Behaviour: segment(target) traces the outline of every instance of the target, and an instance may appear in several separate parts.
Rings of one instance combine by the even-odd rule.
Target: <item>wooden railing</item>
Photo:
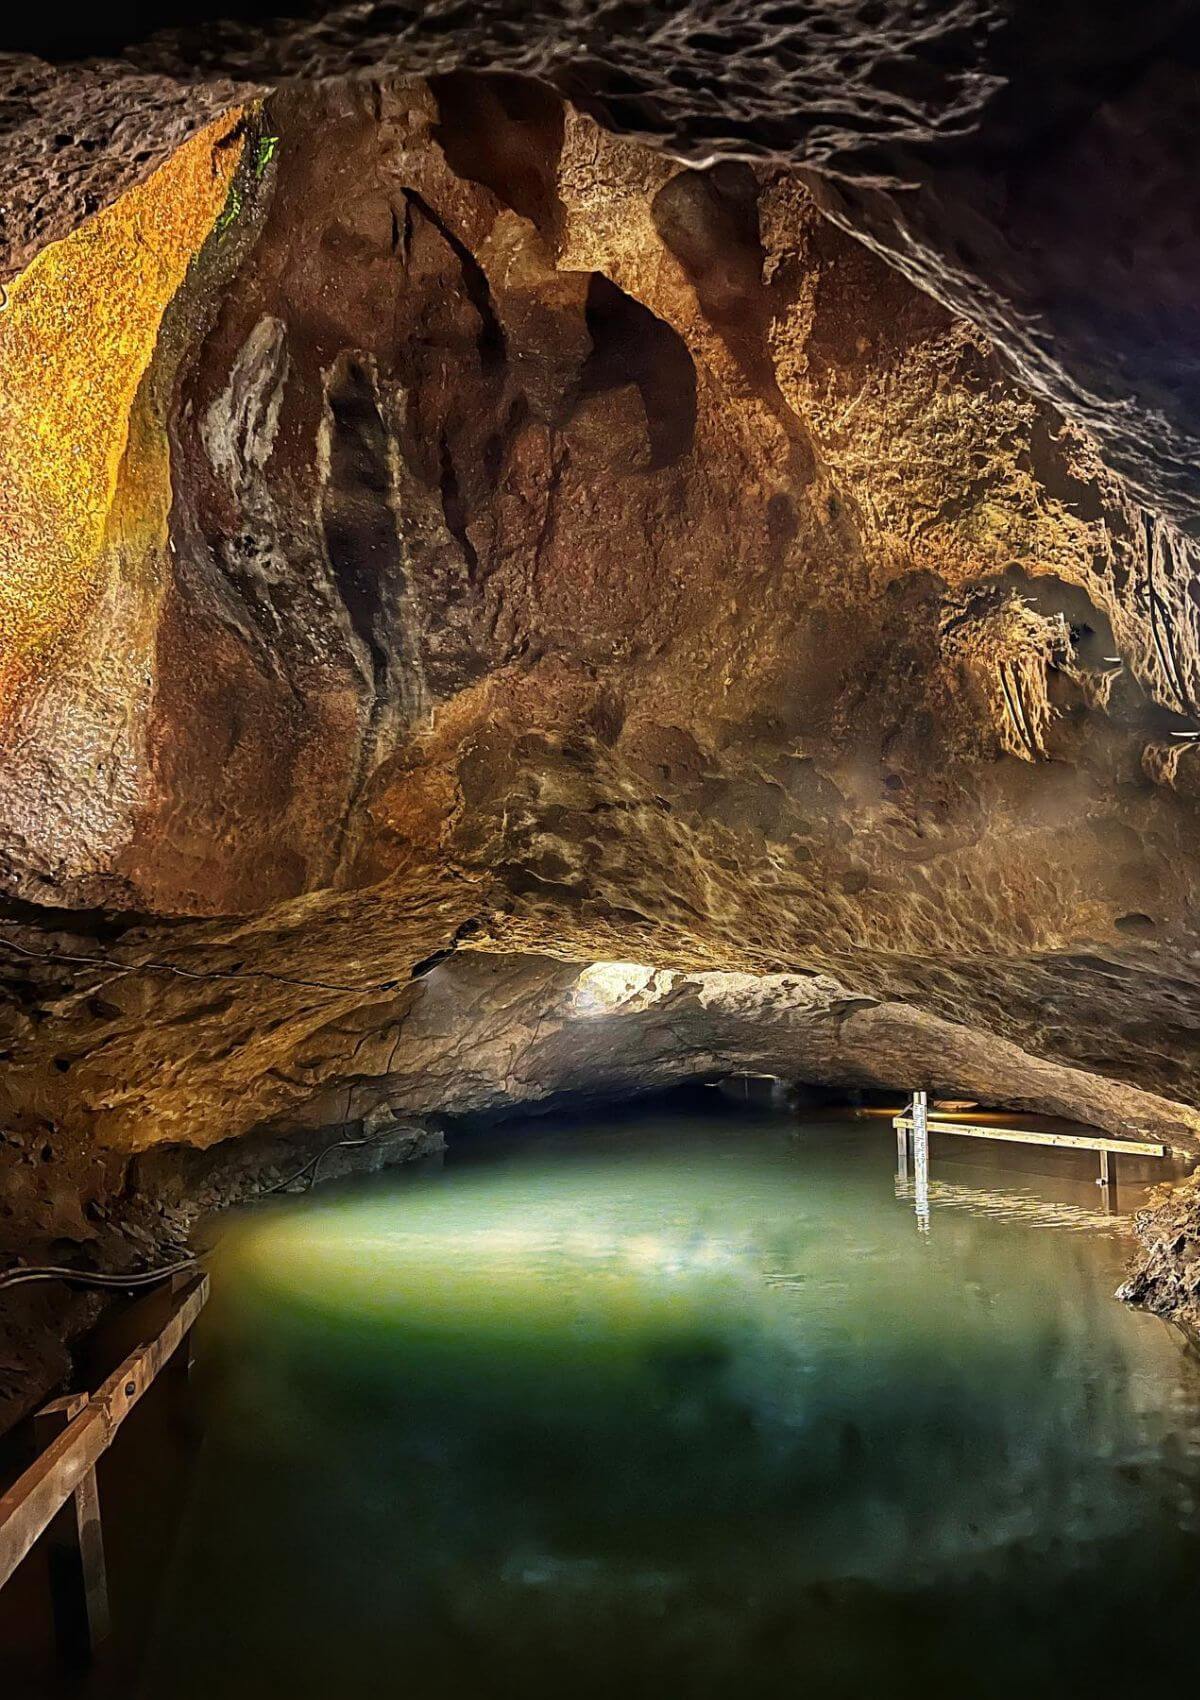
[[[0,1498],[0,1588],[4,1585],[41,1537],[48,1536],[56,1635],[63,1655],[73,1663],[85,1662],[108,1631],[107,1586],[95,1467],[140,1399],[181,1347],[186,1354],[189,1333],[209,1294],[208,1275],[198,1272],[183,1279],[175,1293],[167,1321],[152,1339],[133,1350],[95,1392],[69,1395],[46,1406],[35,1420],[35,1433],[43,1449],[25,1471]]]
[[[936,1115],[928,1115],[927,1128],[930,1133],[952,1134],[965,1137],[1105,1152],[1113,1154],[1138,1155],[1159,1158],[1167,1156],[1167,1147],[1162,1143],[1118,1138],[1091,1131],[1072,1134],[1051,1130],[982,1124],[950,1120]],[[899,1114],[892,1119],[897,1131],[913,1132],[912,1114]]]
[[[962,1137],[1062,1148],[1090,1150],[1099,1155],[1099,1184],[1107,1190],[1110,1200],[1116,1197],[1116,1159],[1119,1155],[1164,1158],[1169,1154],[1167,1145],[1159,1142],[1116,1138],[1092,1129],[1071,1133],[1055,1129],[1006,1126],[963,1120],[954,1120],[923,1113],[923,1128],[919,1125],[922,1115],[915,1098],[913,1107],[893,1117],[901,1166],[906,1167],[909,1142],[916,1141],[918,1172],[921,1166],[921,1147],[924,1143],[926,1170],[928,1157],[927,1136],[932,1133],[951,1134]]]

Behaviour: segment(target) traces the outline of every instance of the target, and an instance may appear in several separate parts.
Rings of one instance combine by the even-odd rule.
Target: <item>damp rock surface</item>
[[[1137,1229],[1142,1251],[1137,1266],[1118,1292],[1125,1301],[1152,1312],[1179,1326],[1195,1345],[1200,1339],[1200,1189],[1194,1181],[1169,1190],[1138,1217]]]
[[[554,0],[482,0],[472,7],[295,0],[282,18],[259,0],[190,0],[186,7],[111,6],[85,23],[34,13],[7,21],[0,64],[0,152],[6,185],[0,240],[9,273],[164,161],[169,151],[227,106],[290,79],[500,70],[523,73],[554,87],[612,128],[695,164],[742,157],[804,168],[830,213],[942,300],[987,327],[1019,373],[1077,422],[1089,426],[1153,505],[1195,527],[1198,510],[1193,474],[1200,431],[1194,378],[1197,185],[1192,160],[1200,38],[1193,0],[1168,0],[1140,9],[1075,0],[1048,7],[1033,0],[806,0],[782,7],[745,0],[657,0],[635,6]]]
[[[0,607],[0,1028],[5,1250],[53,1243],[126,1256],[95,1224],[128,1222],[156,1252],[168,1230],[141,1220],[129,1169],[135,1155],[343,1128],[386,1107],[417,1116],[578,1089],[628,1090],[753,1066],[832,1084],[904,1084],[1072,1115],[1197,1150],[1195,927],[1200,664],[1190,490],[1191,390],[1164,376],[1165,349],[1188,346],[1187,239],[1176,252],[1153,219],[1105,250],[1082,182],[1135,211],[1152,189],[1184,210],[1196,189],[1171,175],[1189,50],[1184,7],[1090,36],[1086,64],[1047,23],[1035,55],[1025,7],[984,18],[971,8],[850,7],[764,23],[720,8],[638,7],[584,16],[477,8],[475,44],[378,8],[133,41],[117,17],[92,56],[61,40],[47,61],[5,60],[0,146],[13,165],[3,238],[13,263],[0,320],[0,534],[11,548]],[[581,1058],[575,985],[585,965],[646,965],[606,1050]]]
[[[1105,466],[1091,438],[1012,381],[990,343],[828,222],[794,172],[774,166],[679,167],[524,82],[456,79],[293,93],[188,145],[224,173],[182,284],[147,266],[136,310],[161,325],[153,358],[130,389],[125,434],[83,444],[75,474],[95,455],[96,542],[64,592],[55,512],[29,500],[28,603],[15,602],[4,741],[4,1094],[13,1121],[128,1150],[165,1139],[208,1143],[301,1108],[327,1077],[401,1030],[422,975],[450,949],[648,962],[666,970],[827,974],[851,996],[905,1006],[1064,1065],[1191,1102],[1197,995],[1189,921],[1196,899],[1191,729],[1200,677],[1183,554]],[[96,241],[81,232],[79,264],[31,270],[14,289],[2,335],[20,337],[25,311],[63,312]],[[9,501],[37,495],[44,467],[13,449],[36,424],[35,395],[6,394]],[[111,215],[141,233],[179,215],[173,178],[161,174]]]

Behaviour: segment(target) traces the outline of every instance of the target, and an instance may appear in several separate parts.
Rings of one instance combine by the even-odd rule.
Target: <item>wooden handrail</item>
[[[118,1429],[186,1337],[209,1296],[209,1278],[199,1271],[181,1287],[166,1323],[154,1339],[136,1348],[84,1403],[28,1469],[0,1497],[0,1586],[4,1585],[70,1499],[95,1469],[96,1463],[112,1443]]]
[[[1005,1128],[984,1124],[954,1122],[930,1115],[927,1119],[927,1132],[952,1134],[968,1137],[1008,1141],[1046,1146],[1083,1149],[1118,1154],[1150,1156],[1160,1158],[1167,1155],[1168,1147],[1161,1143],[1119,1139],[1099,1134],[1075,1135],[1028,1128]],[[899,1131],[911,1132],[914,1128],[911,1116],[902,1114],[893,1117],[893,1126]]]

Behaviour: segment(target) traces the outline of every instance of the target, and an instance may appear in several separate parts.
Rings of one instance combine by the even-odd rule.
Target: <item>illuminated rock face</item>
[[[1196,749],[1200,653],[1192,636],[1186,543],[1134,502],[1087,437],[1011,381],[988,342],[827,221],[791,170],[731,163],[699,172],[603,130],[545,89],[506,77],[295,91],[199,137],[106,218],[118,243],[142,226],[167,235],[121,304],[96,295],[98,272],[53,249],[11,291],[11,336],[45,275],[65,324],[120,310],[104,403],[14,468],[65,496],[22,510],[19,563],[0,769],[7,918],[2,927],[5,1183],[17,1198],[36,1150],[64,1165],[36,1233],[75,1237],[125,1179],[128,1154],[164,1142],[206,1145],[259,1127],[334,1125],[392,1101],[426,1047],[431,1072],[409,1107],[433,1110],[480,1032],[524,1070],[482,1069],[487,1091],[538,1097],[579,1074],[560,973],[543,959],[645,963],[652,974],[734,976],[707,1000],[670,980],[627,1084],[678,1077],[681,1056],[841,1083],[932,1084],[979,1099],[1078,1112],[1200,1150],[1195,1058]],[[93,349],[78,335],[49,346],[46,380],[6,390],[7,454],[90,379]],[[439,1005],[425,976],[436,970],[470,995]]]
[[[212,158],[208,243],[175,300],[156,366],[141,384],[119,482],[138,521],[118,528],[116,559],[76,548],[92,578],[55,616],[73,629],[10,701],[4,785],[9,892],[36,905],[194,919],[69,952],[275,976],[210,986],[172,974],[119,978],[101,997],[15,1028],[6,1090],[118,1145],[236,1131],[301,1100],[292,1063],[337,1010],[388,999],[414,963],[452,944],[755,972],[825,969],[843,984],[1189,1100],[1195,980],[1187,919],[1196,884],[1189,728],[1200,679],[1164,542],[1082,436],[1010,383],[985,342],[828,224],[789,173],[729,165],[698,173],[609,135],[530,84],[457,79],[278,97],[229,151],[202,137],[190,159]],[[22,557],[40,595],[58,608],[53,511]],[[183,161],[140,192],[174,218]],[[104,573],[137,602],[122,628],[96,588]],[[14,392],[12,441],[38,424]],[[67,394],[83,351],[58,352]]]
[[[105,592],[106,547],[137,391],[155,353],[167,308],[182,282],[187,267],[223,208],[240,147],[229,119],[182,148],[152,183],[136,189],[65,242],[45,250],[9,288],[0,322],[0,360],[5,376],[0,406],[0,606],[4,672],[0,687],[5,708],[28,693],[28,681],[46,670],[66,635],[76,631]],[[145,553],[153,538],[133,538],[133,546]]]
[[[35,889],[59,890],[81,903],[118,854],[145,780],[147,727],[155,688],[154,645],[170,499],[170,467],[160,413],[180,336],[169,315],[191,262],[222,212],[242,147],[236,115],[221,120],[181,149],[157,174],[63,243],[45,250],[9,288],[0,323],[0,722],[4,728],[5,857]]]
[[[827,975],[689,973],[624,962],[552,963],[542,958],[463,953],[431,970],[412,991],[404,1017],[387,1033],[364,1030],[359,1039],[360,1073],[321,1088],[318,1059],[310,1061],[314,1094],[300,1114],[290,1113],[276,1130],[318,1130],[343,1121],[397,1118],[490,1113],[561,1098],[614,1101],[691,1082],[745,1073],[845,1090],[892,1088],[898,1079],[919,1077],[935,1089],[966,1078],[1011,1107],[1059,1114],[1191,1149],[1200,1133],[1200,1114],[1133,1087],[1033,1057],[1027,1052],[904,1006],[853,995]]]
[[[541,77],[617,132],[652,141],[679,159],[752,158],[805,167],[833,215],[883,250],[920,285],[986,327],[1040,392],[1102,440],[1110,459],[1161,510],[1196,528],[1200,417],[1196,379],[1199,186],[1194,168],[1197,32],[1194,0],[1160,0],[1140,8],[1081,0],[945,0],[797,0],[783,5],[751,0],[474,0],[290,0],[283,18],[264,0],[160,0],[153,6],[118,0],[76,23],[57,9],[27,9],[8,20],[0,66],[0,278],[143,176],[217,112],[284,78],[505,69]]]

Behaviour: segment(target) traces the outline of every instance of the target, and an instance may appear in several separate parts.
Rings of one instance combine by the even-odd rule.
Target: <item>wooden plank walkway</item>
[[[187,1338],[210,1293],[208,1275],[198,1272],[182,1280],[166,1322],[154,1338],[134,1349],[93,1394],[76,1394],[53,1402],[42,1411],[35,1427],[47,1443],[31,1466],[0,1497],[0,1588],[6,1583],[43,1534],[51,1533],[56,1625],[65,1650],[83,1659],[107,1631],[107,1599],[95,1472],[97,1462],[110,1446],[123,1422]]]

